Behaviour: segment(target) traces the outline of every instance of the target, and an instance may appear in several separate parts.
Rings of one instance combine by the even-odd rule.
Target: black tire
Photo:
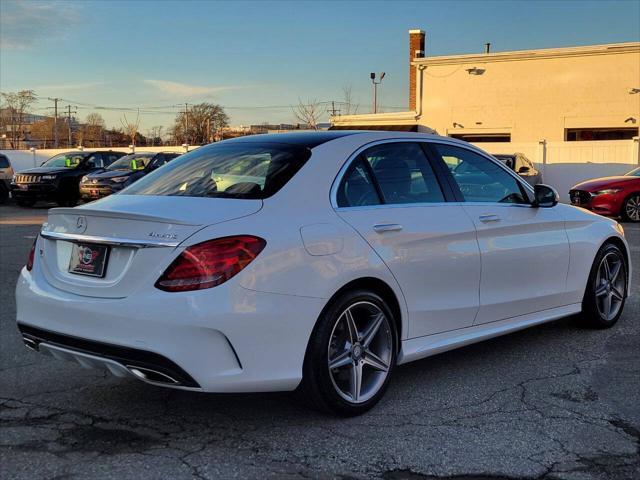
[[[634,192],[627,197],[623,203],[621,211],[621,215],[623,219],[628,222],[640,222],[640,192]]]
[[[617,245],[608,242],[600,250],[594,260],[589,276],[582,305],[581,323],[589,327],[602,329],[612,327],[617,322],[623,311],[628,289],[628,269],[626,256]],[[617,276],[614,280],[618,282],[615,288],[606,287],[608,280],[598,271],[602,269],[602,263],[605,257],[620,265]],[[604,310],[602,299],[612,291],[622,298],[618,299],[610,296],[609,301],[612,306],[615,301],[618,305],[617,312],[608,317],[602,312]],[[595,294],[600,291],[600,298]],[[606,291],[603,295],[601,288]]]
[[[4,183],[0,181],[0,204],[2,204],[6,203],[9,197],[9,192]]]
[[[22,207],[32,207],[35,205],[36,201],[37,200],[29,199],[17,199],[16,201],[17,205],[21,206]]]
[[[300,390],[306,401],[314,408],[343,416],[353,416],[362,414],[371,409],[383,396],[393,373],[397,357],[398,336],[394,317],[390,309],[382,298],[375,293],[364,290],[354,290],[342,294],[328,305],[321,315],[314,329],[308,345],[303,368],[303,378]],[[352,308],[356,309],[369,308],[377,308],[384,316],[385,320],[374,335],[375,339],[368,347],[364,347],[362,356],[354,357],[355,346],[360,344],[365,345],[366,327],[361,333],[359,326],[366,326],[366,315],[359,316],[355,314],[352,318],[360,318],[364,323],[357,321],[358,341],[351,346],[351,354],[347,364],[343,367],[348,375],[356,369],[358,363],[362,364],[361,369],[362,390],[366,388],[366,382],[370,385],[370,390],[359,402],[349,401],[340,395],[336,377],[341,373],[338,368],[329,370],[329,351],[334,344],[336,332],[344,318],[345,312]],[[386,372],[370,367],[368,363],[374,358],[368,348],[373,352],[375,342],[377,348],[386,348],[387,343],[390,350],[385,350],[385,365],[388,363]],[[341,349],[350,344],[345,342]]]

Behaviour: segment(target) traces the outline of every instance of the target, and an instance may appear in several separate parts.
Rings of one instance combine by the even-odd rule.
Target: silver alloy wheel
[[[363,403],[372,398],[383,386],[388,375],[393,355],[393,338],[388,318],[378,306],[368,301],[360,301],[349,306],[339,317],[332,331],[328,348],[328,366],[331,380],[336,391],[343,399],[351,403]]]
[[[634,221],[640,221],[640,195],[634,195],[626,200],[624,208],[627,217]]]
[[[619,311],[623,302],[626,285],[623,270],[623,261],[618,254],[610,252],[603,257],[598,268],[596,277],[594,290],[596,299],[596,303],[599,313],[605,320],[609,321],[615,318]]]

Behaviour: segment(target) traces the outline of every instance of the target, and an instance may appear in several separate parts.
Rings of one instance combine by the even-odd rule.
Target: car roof
[[[249,135],[228,140],[224,140],[224,143],[277,143],[295,145],[311,148],[335,139],[359,133],[363,133],[363,131],[343,131],[321,131],[265,134]]]

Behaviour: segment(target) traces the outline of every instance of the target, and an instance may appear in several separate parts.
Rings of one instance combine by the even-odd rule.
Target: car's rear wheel
[[[588,326],[596,328],[608,328],[614,325],[622,314],[626,298],[628,276],[626,258],[620,248],[614,244],[608,243],[603,246],[597,255],[592,266],[584,298],[582,315]]]
[[[624,220],[632,222],[640,222],[640,192],[635,192],[628,196],[625,200],[623,204],[621,213]]]
[[[345,293],[335,300],[325,311],[319,320],[310,340],[304,364],[302,390],[313,405],[322,410],[348,416],[361,414],[372,408],[384,394],[396,362],[397,346],[397,335],[392,312],[381,297],[372,292],[359,290]]]

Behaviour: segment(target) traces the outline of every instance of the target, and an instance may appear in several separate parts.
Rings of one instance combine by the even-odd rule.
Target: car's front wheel
[[[329,305],[319,320],[310,340],[304,364],[302,390],[311,402],[319,409],[347,416],[362,414],[373,407],[383,395],[395,366],[397,350],[397,335],[392,312],[382,298],[375,293],[361,290],[344,293]]]
[[[635,192],[637,193],[633,193],[626,198],[623,204],[621,213],[624,220],[632,222],[640,222],[640,192]]]
[[[603,246],[597,254],[591,269],[582,307],[582,316],[588,325],[595,328],[609,328],[617,322],[623,310],[626,298],[628,275],[627,270],[626,257],[617,245],[609,243]]]

